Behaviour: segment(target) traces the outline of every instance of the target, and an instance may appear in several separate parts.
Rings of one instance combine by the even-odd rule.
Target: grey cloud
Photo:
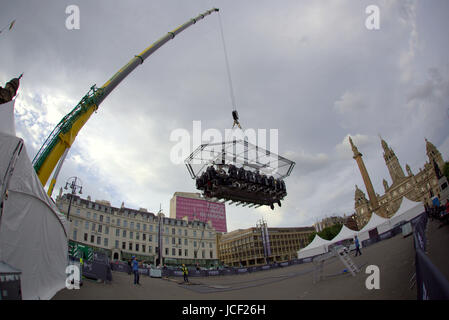
[[[382,178],[388,175],[377,139],[378,132],[394,146],[402,165],[419,166],[425,159],[423,145],[415,143],[426,137],[439,146],[447,140],[447,107],[446,66],[448,47],[443,30],[448,30],[447,4],[438,1],[430,5],[398,1],[373,1],[381,10],[381,29],[373,33],[364,27],[365,3],[350,1],[277,2],[269,1],[150,1],[77,1],[81,12],[81,30],[70,31],[65,28],[65,2],[43,1],[7,1],[0,12],[0,22],[17,18],[15,29],[6,36],[1,35],[0,79],[2,83],[15,75],[25,72],[21,87],[24,96],[16,114],[20,132],[35,151],[63,115],[69,112],[95,82],[99,87],[130,59],[160,37],[199,13],[213,7],[220,7],[237,105],[244,128],[279,128],[279,153],[298,161],[294,171],[286,181],[290,193],[282,208],[275,212],[228,207],[228,228],[251,227],[262,217],[268,217],[272,225],[306,225],[315,222],[316,218],[332,212],[345,212],[353,208],[353,187],[363,183],[352,158],[338,157],[344,147],[344,139],[350,132],[374,139],[365,141],[356,139],[377,191],[382,191]],[[201,120],[203,128],[223,129],[232,127],[231,104],[217,15],[211,15],[187,30],[161,48],[133,72],[104,102],[81,131],[61,172],[60,182],[73,175],[80,176],[93,198],[109,200],[119,206],[122,200],[136,207],[159,208],[159,203],[168,210],[169,200],[175,191],[196,191],[184,165],[174,166],[167,160],[172,143],[168,139],[172,130],[179,128],[191,130],[192,120]],[[435,68],[442,77],[441,83],[436,73],[422,75],[417,71]],[[402,54],[413,52],[402,67],[399,63]],[[410,71],[410,82],[404,85],[402,74]],[[43,109],[32,97],[42,96]]]

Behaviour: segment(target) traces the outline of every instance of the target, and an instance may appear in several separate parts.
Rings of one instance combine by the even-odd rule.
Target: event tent
[[[355,234],[356,236],[358,232],[350,229],[344,225],[343,225],[340,231],[334,238],[330,240],[331,245],[340,241],[354,238]]]
[[[402,221],[407,221],[407,222],[411,220],[425,211],[425,210],[424,206],[422,202],[415,202],[408,199],[404,196],[402,199],[402,202],[399,208],[395,214],[389,219],[391,227],[395,226],[398,223]]]
[[[66,276],[65,271],[68,263],[67,222],[65,218],[59,211],[52,199],[48,197],[36,173],[28,156],[23,140],[15,136],[14,119],[14,101],[0,105],[0,260],[21,271],[21,287],[23,299],[50,299],[61,289],[65,287]]]
[[[309,245],[302,249],[298,251],[298,259],[310,257],[325,253],[328,251],[327,245],[330,244],[330,241],[323,239],[317,234],[316,234],[313,240]]]
[[[358,237],[360,241],[366,240],[370,238],[369,233],[371,231],[377,228],[378,235],[379,234],[381,234],[391,229],[389,221],[389,219],[383,218],[378,215],[374,212],[373,212],[369,221],[358,233]]]

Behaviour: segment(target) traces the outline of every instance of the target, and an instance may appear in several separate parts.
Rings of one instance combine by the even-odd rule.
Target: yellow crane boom
[[[178,34],[193,24],[219,9],[215,8],[203,13],[183,24],[155,42],[139,54],[133,58],[107,81],[101,88],[97,88],[95,84],[70,113],[65,116],[50,134],[34,158],[33,163],[34,168],[43,186],[45,186],[51,174],[57,166],[48,190],[48,195],[51,196],[58,175],[67,154],[77,135],[81,129],[101,103],[118,84],[149,56],[159,48]]]

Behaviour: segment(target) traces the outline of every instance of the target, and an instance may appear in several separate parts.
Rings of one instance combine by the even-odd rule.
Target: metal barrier
[[[425,231],[427,224],[427,214],[425,213],[416,219],[412,220],[412,224],[414,224],[414,236],[415,258],[416,275],[417,295],[417,300],[449,300],[449,282],[436,266],[434,265],[426,254],[426,238]]]

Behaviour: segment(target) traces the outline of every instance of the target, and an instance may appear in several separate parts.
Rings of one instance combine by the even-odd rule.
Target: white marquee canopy
[[[65,218],[59,211],[52,199],[45,192],[28,156],[23,140],[15,136],[14,115],[14,101],[0,105],[0,201],[3,205],[0,209],[0,260],[21,271],[21,287],[23,299],[50,299],[60,290],[65,287],[66,276],[65,271],[68,263],[67,222]]]

